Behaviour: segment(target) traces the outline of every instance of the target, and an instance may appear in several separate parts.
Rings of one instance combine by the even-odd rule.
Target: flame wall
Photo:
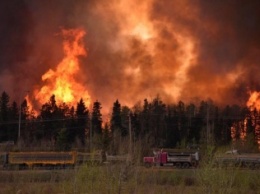
[[[63,58],[62,39],[60,35],[60,27],[71,29],[80,27],[86,30],[87,34],[84,38],[88,56],[80,58],[80,70],[77,77],[78,81],[83,85],[93,100],[99,100],[105,108],[110,108],[117,98],[123,104],[130,105],[146,98],[152,98],[158,94],[167,102],[186,101],[210,98],[219,103],[241,103],[245,104],[248,98],[248,90],[260,90],[260,24],[259,0],[253,0],[247,2],[240,0],[212,1],[192,0],[165,0],[161,1],[149,0],[143,2],[135,0],[113,0],[109,1],[101,0],[72,0],[68,1],[56,0],[49,1],[15,0],[11,1],[3,0],[0,4],[0,91],[4,90],[17,98],[26,90],[35,91],[43,86],[41,78],[49,69],[54,69]]]

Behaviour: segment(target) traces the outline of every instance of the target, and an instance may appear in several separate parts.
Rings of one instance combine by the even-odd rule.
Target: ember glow
[[[236,133],[240,134],[239,135],[239,137],[242,141],[244,144],[246,141],[246,140],[248,132],[248,122],[250,119],[251,123],[251,124],[254,129],[254,135],[259,146],[259,150],[260,148],[260,122],[258,114],[259,114],[260,108],[260,92],[256,91],[252,91],[254,92],[249,92],[249,98],[246,104],[246,105],[250,111],[250,113],[242,120],[238,122],[233,123],[233,125],[231,128],[231,135],[234,142],[235,142],[237,134]]]
[[[260,92],[254,91],[252,92],[250,92],[250,96],[247,102],[247,107],[250,108],[251,112],[252,111],[255,109],[258,111],[260,111]]]
[[[248,101],[247,102],[247,107],[251,110],[252,124],[255,129],[254,131],[256,136],[259,147],[260,150],[260,123],[259,116],[258,116],[252,113],[256,110],[259,114],[260,110],[260,92],[256,91],[252,91],[254,92],[250,92],[250,96]]]
[[[35,94],[35,98],[39,103],[43,104],[48,101],[51,95],[55,95],[55,98],[58,103],[62,103],[64,102],[71,105],[75,106],[78,101],[82,98],[85,102],[88,107],[90,102],[90,97],[86,89],[81,83],[77,82],[77,77],[79,74],[80,67],[79,66],[79,61],[78,56],[86,56],[86,52],[82,43],[82,39],[85,34],[84,30],[80,29],[73,29],[67,30],[63,29],[62,34],[64,38],[63,47],[65,56],[62,60],[57,66],[55,70],[50,69],[42,76],[42,80],[44,83],[40,90],[37,90],[33,93]]]

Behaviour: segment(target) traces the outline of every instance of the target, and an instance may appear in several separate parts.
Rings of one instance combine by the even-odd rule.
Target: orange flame
[[[65,103],[70,105],[75,106],[81,97],[88,107],[90,103],[90,97],[84,86],[78,82],[75,78],[79,73],[79,61],[78,56],[86,56],[86,52],[82,42],[85,32],[83,29],[70,29],[68,30],[62,29],[62,34],[64,38],[63,47],[64,53],[65,55],[63,59],[56,68],[56,70],[50,69],[42,76],[42,80],[46,83],[39,91],[37,90],[34,92],[36,100],[41,104],[47,103],[51,96],[51,95],[55,95],[55,100],[56,98],[57,103]]]
[[[256,109],[258,111],[260,111],[260,92],[254,91],[255,92],[250,92],[250,96],[248,101],[247,102],[247,107],[250,108],[251,111],[254,111]],[[253,125],[255,128],[255,133],[259,147],[260,150],[260,129],[259,120],[254,114],[250,115],[253,117]]]
[[[250,117],[252,121],[252,126],[254,127],[254,131],[256,138],[256,140],[259,146],[259,151],[260,149],[260,122],[258,117],[254,114],[253,115],[254,110],[260,111],[260,92],[254,91],[253,92],[249,92],[250,96],[246,104],[252,113],[250,113]],[[239,130],[239,136],[243,143],[246,141],[248,127],[247,129],[247,123],[249,118],[248,116],[242,121],[241,121],[233,123],[232,127],[231,128],[231,136],[234,142],[235,140],[236,133],[237,127]]]
[[[260,110],[260,92],[254,91],[255,92],[250,92],[250,96],[247,102],[247,107],[251,108],[249,109],[251,110],[255,110],[253,109]]]

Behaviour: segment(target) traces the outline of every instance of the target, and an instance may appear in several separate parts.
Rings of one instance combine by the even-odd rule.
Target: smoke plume
[[[0,4],[0,91],[5,91],[16,98],[23,95],[24,91],[33,91],[41,88],[43,84],[41,78],[49,69],[54,69],[62,59],[63,55],[61,29],[81,28],[85,30],[84,44],[87,51],[87,57],[80,57],[80,71],[77,77],[78,81],[83,84],[93,101],[98,100],[106,110],[111,108],[113,102],[117,99],[124,105],[131,106],[138,101],[160,95],[165,102],[192,101],[196,99],[202,100],[210,98],[220,104],[239,103],[245,105],[248,98],[248,91],[260,90],[260,20],[259,1],[255,0],[248,2],[240,0],[215,1],[165,0],[161,1],[149,0],[143,2],[135,0],[113,0],[109,1],[101,0],[70,0],[66,1],[58,0],[47,1],[19,0],[8,1],[2,0]],[[29,92],[30,98],[34,99],[33,92]]]

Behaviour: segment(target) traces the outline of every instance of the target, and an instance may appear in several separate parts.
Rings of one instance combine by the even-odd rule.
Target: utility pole
[[[131,124],[131,114],[129,114],[129,134],[130,148],[130,154],[132,150],[132,131],[131,127],[132,129]]]
[[[20,135],[21,121],[21,110],[22,106],[21,103],[22,105],[21,100],[21,96],[20,98],[19,102],[20,100],[19,111],[19,118],[18,131],[18,142],[20,139]]]
[[[92,152],[93,137],[93,131],[94,133],[93,129],[93,125],[92,121],[93,117],[93,114],[94,110],[93,112],[94,105],[91,103],[89,106],[89,113],[90,127],[90,132],[89,139],[90,137],[89,142],[90,140],[89,144],[90,142],[89,149],[90,147],[90,152]]]
[[[90,153],[92,150],[92,116],[90,112],[90,118],[89,116],[90,120]]]
[[[206,144],[208,148],[209,138],[209,101],[207,104],[207,113],[206,122],[207,124],[206,129],[207,127],[206,136]]]
[[[129,163],[132,159],[132,134],[131,119],[131,112],[129,112]]]

